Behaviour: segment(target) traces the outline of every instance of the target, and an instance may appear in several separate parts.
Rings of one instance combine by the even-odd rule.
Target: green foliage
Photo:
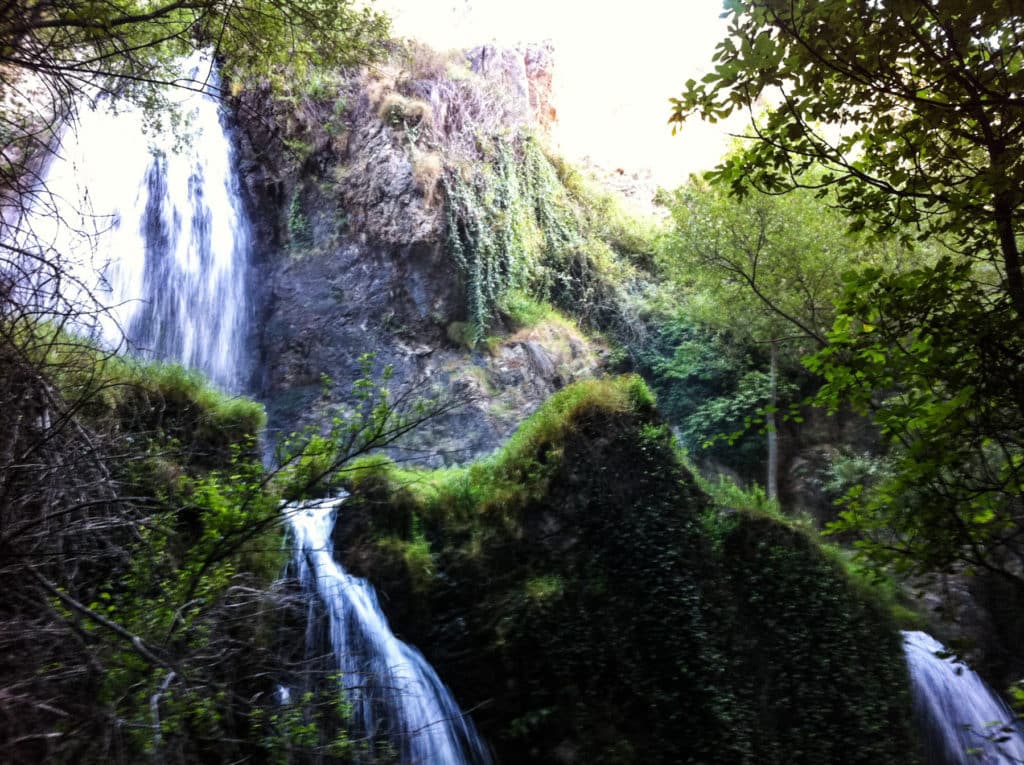
[[[546,321],[566,321],[549,303],[536,300],[523,290],[515,289],[510,289],[502,295],[497,307],[502,317],[509,321],[514,329],[535,326]]]
[[[610,322],[617,309],[619,284],[629,276],[628,257],[637,250],[650,251],[646,233],[608,197],[590,193],[565,164],[556,164],[532,136],[496,139],[493,156],[445,175],[448,249],[465,279],[469,320],[479,341],[511,293],[523,293],[549,301],[591,324]]]
[[[90,60],[90,72],[129,83],[147,78],[174,80],[172,58],[206,45],[231,77],[271,76],[279,66],[332,68],[360,63],[380,57],[390,24],[384,15],[346,0],[323,3],[300,3],[282,0],[266,3],[227,3],[220,0],[201,0],[188,5],[168,4],[156,7],[134,0],[101,3],[75,2],[67,3],[43,2],[28,15],[13,7],[0,16],[0,35],[11,65],[51,76],[80,76],[75,60]]]
[[[654,411],[655,399],[646,384],[635,374],[621,377],[582,381],[568,386],[557,392],[520,426],[501,450],[491,457],[467,466],[434,471],[400,470],[393,463],[382,461],[356,463],[344,478],[348,487],[355,495],[372,477],[383,477],[389,484],[392,492],[401,486],[431,519],[468,519],[480,513],[493,513],[494,517],[515,522],[507,513],[546,491],[546,484],[566,441],[573,437],[578,426],[602,415],[621,415],[635,411],[649,414]]]
[[[664,276],[687,295],[688,311],[693,318],[756,342],[782,340],[792,359],[823,344],[834,316],[833,303],[842,290],[840,274],[853,266],[876,261],[896,265],[901,253],[868,248],[854,237],[844,233],[845,221],[830,205],[829,201],[804,190],[783,196],[770,196],[745,187],[742,198],[731,197],[721,185],[709,185],[692,176],[688,183],[673,192],[662,192],[659,199],[670,211],[674,226],[660,241],[658,263]]]
[[[833,499],[839,499],[855,487],[868,488],[889,476],[892,469],[891,462],[887,457],[874,455],[869,452],[850,452],[844,449],[832,457],[823,484],[824,489]]]
[[[798,405],[801,387],[810,381],[798,361],[802,354],[826,344],[827,329],[834,317],[833,301],[841,292],[840,273],[853,265],[883,261],[895,266],[903,253],[894,247],[871,246],[844,232],[845,222],[827,201],[805,190],[778,197],[746,189],[743,198],[730,197],[726,189],[693,178],[674,192],[661,192],[659,199],[672,215],[673,227],[661,238],[656,262],[667,285],[660,300],[672,306],[655,314],[661,336],[645,360],[666,388],[683,388],[692,377],[718,383],[719,389],[679,392],[679,398],[692,400],[681,414],[681,437],[690,449],[711,449],[706,455],[752,475],[754,465],[767,457],[769,492],[778,491],[780,412]],[[678,335],[680,347],[659,351],[658,344]],[[753,436],[767,436],[761,444]]]
[[[375,355],[367,352],[359,358],[362,374],[352,385],[351,405],[334,410],[328,431],[322,435],[314,426],[293,434],[278,444],[276,462],[281,466],[273,480],[285,498],[292,500],[326,496],[336,490],[347,472],[362,472],[376,463],[358,460],[394,442],[429,419],[458,405],[459,401],[415,395],[415,390],[406,390],[395,396],[389,387],[394,368],[385,365],[378,376],[374,374]],[[324,384],[328,389],[332,382],[325,378]]]
[[[870,414],[890,445],[888,470],[871,484],[857,483],[847,492],[837,530],[858,535],[860,551],[876,564],[891,564],[918,573],[933,571],[993,572],[1020,589],[1018,533],[1022,519],[1021,382],[1024,287],[1019,248],[1022,233],[1024,116],[1012,103],[1024,83],[1019,38],[1024,21],[1015,3],[960,0],[938,4],[743,0],[726,4],[731,36],[717,46],[715,70],[698,83],[691,80],[673,108],[676,123],[695,113],[712,121],[751,106],[766,92],[780,88],[786,96],[755,125],[753,139],[710,174],[742,198],[754,187],[777,193],[805,185],[829,193],[849,217],[852,230],[868,228],[880,236],[945,244],[949,251],[936,262],[923,259],[901,274],[870,268],[849,276],[826,347],[810,360],[810,368],[827,380],[817,401],[835,410],[847,404]],[[824,125],[842,125],[838,136],[826,136]]]
[[[176,364],[142,361],[109,353],[48,323],[33,326],[30,337],[21,338],[29,362],[47,369],[62,399],[89,421],[90,427],[113,437],[140,436],[165,445],[173,444],[178,461],[206,468],[224,465],[241,445],[252,450],[267,421],[262,405],[250,399],[226,394],[212,385],[199,373]]]
[[[258,738],[262,756],[275,765],[287,765],[295,761],[297,753],[312,758],[330,758],[333,762],[388,763],[395,761],[397,755],[383,746],[374,751],[371,742],[364,740],[353,740],[343,726],[330,736],[325,736],[323,731],[338,727],[338,722],[352,718],[351,706],[343,689],[341,676],[333,673],[326,678],[325,687],[305,692],[297,699],[278,700],[274,707],[253,709],[253,736]]]
[[[710,459],[738,471],[744,476],[760,478],[764,457],[763,418],[758,414],[769,401],[767,377],[761,370],[765,363],[763,347],[753,346],[691,318],[687,303],[666,304],[672,298],[670,294],[652,299],[644,320],[648,330],[632,348],[635,364],[657,393],[660,409],[666,418],[678,427],[677,434],[685,447],[697,460]],[[792,399],[796,393],[792,380],[799,378],[788,370],[778,391],[781,400]]]
[[[904,763],[913,760],[905,668],[898,634],[874,596],[864,596],[809,538],[772,518],[711,507],[677,460],[668,429],[656,421],[651,392],[636,376],[571,385],[547,402],[497,455],[464,468],[412,472],[380,461],[352,480],[347,513],[386,526],[400,508],[419,518],[431,546],[436,575],[409,591],[371,536],[346,535],[352,561],[372,561],[363,571],[379,584],[392,621],[422,647],[465,704],[488,698],[474,717],[502,761],[554,763],[568,746],[588,761],[608,763],[676,763],[681,751],[701,763]],[[723,487],[719,501],[778,513],[762,494]],[[416,539],[412,523],[403,536]]]
[[[870,225],[885,234],[897,229],[906,239],[944,236],[959,251],[1001,265],[1006,289],[1018,314],[1024,313],[1024,286],[1016,238],[1021,234],[1024,175],[1024,114],[1011,105],[1024,84],[1019,38],[1023,18],[1011,1],[955,0],[937,7],[906,3],[850,3],[843,0],[784,2],[780,0],[740,0],[728,3],[729,37],[717,45],[714,70],[699,83],[691,79],[674,106],[672,121],[681,122],[692,113],[713,121],[755,105],[760,97],[780,88],[786,97],[755,129],[758,136],[713,173],[743,195],[750,185],[776,193],[803,184],[835,188],[837,202],[852,216],[854,229]],[[833,140],[820,128],[826,125],[842,125],[841,135]],[[821,164],[825,175],[806,178],[805,171]]]
[[[762,372],[750,371],[743,374],[737,382],[735,390],[728,395],[707,399],[692,412],[683,424],[682,435],[685,443],[698,445],[705,449],[714,446],[716,442],[725,440],[731,446],[750,430],[761,433],[765,433],[763,413],[770,401],[769,376]],[[782,397],[791,399],[796,392],[795,384],[785,382],[778,393]]]
[[[769,498],[762,487],[756,484],[744,489],[728,476],[719,476],[713,481],[703,477],[695,472],[695,480],[700,488],[708,494],[714,507],[719,511],[731,511],[740,510],[755,515],[770,517],[780,521],[784,521],[778,501]],[[792,519],[784,519],[788,523],[792,523]]]
[[[56,333],[47,337],[48,367],[54,371],[55,402],[67,398],[75,407],[75,425],[104,449],[104,485],[82,506],[98,505],[99,515],[86,513],[61,499],[56,513],[72,522],[50,530],[55,540],[7,533],[2,543],[11,551],[65,547],[73,539],[91,553],[49,557],[62,563],[31,570],[49,599],[41,605],[51,617],[47,629],[55,635],[85,635],[80,654],[65,648],[32,682],[58,687],[69,666],[89,667],[78,680],[91,693],[90,711],[80,717],[98,725],[115,718],[124,734],[117,745],[77,742],[75,760],[132,761],[146,753],[189,761],[201,750],[227,758],[237,747],[210,743],[244,730],[251,704],[242,698],[262,689],[254,678],[274,667],[274,596],[263,588],[280,573],[284,558],[279,535],[278,497],[267,490],[255,440],[264,423],[262,406],[218,392],[196,374],[173,365],[147,364],[105,354],[83,341]],[[30,507],[22,507],[18,519],[27,533],[34,528]],[[2,575],[28,577],[24,568],[7,566]],[[49,637],[35,649],[46,656]],[[53,758],[62,761],[61,748],[55,748]],[[52,438],[66,438],[55,429]]]
[[[312,244],[312,233],[309,221],[302,209],[299,189],[295,190],[289,206],[287,225],[289,243],[293,251],[298,251],[309,248]]]
[[[919,756],[910,730],[908,682],[900,638],[888,613],[873,594],[866,596],[806,534],[788,528],[768,518],[743,517],[723,541],[722,554],[730,589],[735,593],[730,619],[732,624],[730,655],[737,657],[737,697],[756,711],[750,734],[757,762],[914,762]],[[801,713],[787,714],[780,707],[797,701]],[[847,693],[852,702],[839,713],[836,701]]]
[[[100,611],[143,644],[174,658],[165,671],[140,658],[132,646],[106,638],[93,622],[85,621],[97,639],[92,658],[108,667],[99,703],[110,706],[138,734],[132,748],[140,752],[195,751],[210,746],[203,743],[228,735],[250,711],[238,696],[249,680],[239,678],[229,693],[222,685],[223,672],[274,666],[273,599],[252,586],[269,582],[281,571],[286,555],[279,542],[279,499],[264,489],[262,465],[255,459],[238,457],[227,474],[215,471],[195,479],[182,479],[164,499],[173,509],[152,515],[139,534],[139,540],[126,551],[129,564],[116,581],[106,586],[89,610]],[[153,697],[160,699],[160,739],[152,738]],[[236,645],[232,632],[248,635],[247,648]]]
[[[983,289],[976,266],[946,258],[932,266],[894,275],[871,269],[850,276],[828,347],[808,362],[826,380],[818,400],[834,408],[845,402],[869,412],[892,447],[888,473],[866,492],[859,483],[846,494],[845,508],[835,530],[861,532],[860,549],[873,560],[920,572],[948,569],[961,563],[975,569],[993,569],[1017,578],[1007,560],[1018,548],[1016,540],[1022,519],[1024,472],[1024,408],[1020,399],[1023,349],[1015,329],[1017,321],[1005,295]]]
[[[76,493],[67,498],[43,484],[40,500],[21,500],[0,537],[5,562],[0,571],[5,586],[0,613],[39,635],[39,644],[21,649],[14,662],[4,656],[2,669],[69,711],[51,723],[32,712],[8,730],[61,731],[62,720],[121,733],[91,741],[61,734],[46,737],[46,760],[132,762],[149,756],[170,762],[217,761],[319,754],[363,762],[371,755],[344,735],[344,712],[316,699],[285,709],[274,700],[275,686],[294,670],[285,664],[292,620],[306,617],[290,612],[291,595],[274,587],[287,558],[281,532],[281,492],[306,497],[316,486],[336,485],[338,473],[355,457],[389,444],[443,406],[408,393],[393,394],[387,389],[388,371],[374,379],[372,357],[362,359],[365,377],[356,383],[356,407],[337,416],[329,434],[296,435],[284,469],[266,473],[256,439],[264,423],[262,406],[215,391],[196,374],[176,366],[142,363],[104,354],[86,343],[41,324],[31,351],[43,355],[52,372],[51,405],[68,405],[75,416],[70,429],[102,462],[88,483],[60,474]],[[432,575],[429,542],[413,523],[402,552],[404,565],[426,580]],[[92,469],[93,461],[60,429],[43,433],[61,444],[58,460],[72,453],[79,461],[77,470]],[[2,476],[6,484],[22,469],[18,462]],[[4,488],[23,493],[21,483]],[[388,752],[371,753],[389,762]],[[73,706],[84,693],[84,707]]]

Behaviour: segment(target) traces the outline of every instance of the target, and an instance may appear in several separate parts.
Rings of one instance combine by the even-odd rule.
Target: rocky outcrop
[[[371,246],[407,247],[422,246],[439,249],[444,237],[443,207],[436,190],[437,175],[431,181],[423,175],[433,171],[425,166],[437,160],[429,158],[429,153],[416,147],[405,132],[405,125],[400,128],[387,124],[373,111],[374,105],[367,94],[362,94],[353,116],[345,153],[341,163],[330,170],[335,173],[340,206],[345,215],[350,238]],[[434,270],[438,286],[451,279],[450,275]]]
[[[557,121],[557,112],[553,103],[554,46],[550,41],[541,44],[506,48],[491,44],[476,47],[468,51],[466,56],[473,71],[500,84],[518,105],[525,120],[546,130]]]
[[[501,763],[729,764],[910,763],[916,761],[909,724],[910,706],[900,638],[886,612],[864,598],[809,537],[769,518],[715,510],[677,460],[668,430],[659,423],[650,395],[636,377],[624,377],[574,385],[553,396],[491,460],[435,475],[382,468],[381,473],[356,476],[335,537],[349,570],[372,579],[395,631],[419,647],[466,706]]]
[[[468,161],[461,154],[473,140],[472,120],[500,118],[514,131],[524,123],[554,119],[550,100],[551,46],[510,50],[478,48],[466,60],[488,82],[473,85],[477,98],[465,97],[466,82],[449,83],[440,64],[415,73],[386,67],[375,73],[354,73],[341,78],[328,96],[272,100],[268,88],[243,92],[235,108],[243,179],[258,231],[259,332],[262,361],[256,394],[267,404],[271,436],[326,422],[350,399],[352,383],[362,375],[361,355],[373,351],[378,369],[393,367],[392,389],[420,386],[438,396],[455,395],[468,402],[460,409],[423,425],[404,446],[416,459],[434,464],[462,461],[495,449],[537,405],[564,384],[599,372],[604,351],[567,322],[551,321],[521,330],[496,317],[486,343],[467,343],[465,286],[458,266],[447,250],[442,173],[445,163]],[[487,88],[500,92],[500,109],[485,107]],[[466,103],[485,104],[467,112]]]

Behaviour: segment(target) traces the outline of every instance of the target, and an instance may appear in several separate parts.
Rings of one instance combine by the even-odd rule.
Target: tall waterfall
[[[93,108],[82,108],[73,126],[68,127],[45,174],[45,191],[38,194],[18,223],[18,248],[38,250],[46,258],[58,258],[68,283],[53,288],[53,316],[65,314],[79,330],[88,330],[113,349],[127,345],[133,352],[198,368],[228,391],[243,392],[249,378],[248,337],[252,311],[249,295],[251,234],[240,197],[231,144],[216,101],[205,93],[167,91],[175,107],[170,117],[182,130],[149,130],[140,108],[103,99]],[[339,499],[306,503],[286,511],[294,538],[296,565],[303,584],[322,604],[322,611],[311,610],[310,619],[325,610],[330,622],[331,646],[352,704],[356,723],[371,737],[387,737],[407,765],[490,765],[490,755],[472,725],[421,654],[392,635],[370,584],[348,575],[334,559],[330,535]],[[197,56],[186,63],[182,79],[191,83],[216,78],[208,62]]]
[[[179,362],[202,371],[224,389],[238,393],[247,387],[249,367],[248,337],[252,311],[248,288],[251,229],[243,209],[231,146],[218,104],[199,84],[216,84],[216,74],[208,60],[198,54],[183,63],[182,80],[192,88],[168,88],[165,94],[172,108],[162,115],[164,129],[151,129],[137,106],[103,98],[91,107],[82,105],[73,124],[66,127],[55,155],[45,173],[45,193],[37,196],[21,226],[34,242],[58,256],[77,281],[81,294],[61,297],[76,303],[81,316],[95,315],[90,306],[94,300],[105,308],[92,328],[104,344],[118,348],[126,339],[130,350],[143,356]]]
[[[923,632],[904,632],[904,648],[911,674],[915,713],[924,734],[925,761],[930,765],[1014,765],[1024,762],[1024,737],[1015,722],[1015,715],[992,691],[977,674],[960,662],[940,656],[947,651],[942,644]]]
[[[354,722],[367,736],[385,735],[399,753],[403,765],[488,765],[491,757],[468,717],[461,712],[451,694],[420,652],[395,638],[379,606],[375,592],[366,581],[349,575],[334,559],[331,535],[341,498],[291,504],[286,510],[294,539],[293,549],[298,576],[305,590],[318,596],[329,622],[330,644],[352,705]],[[310,624],[315,616],[311,603]]]

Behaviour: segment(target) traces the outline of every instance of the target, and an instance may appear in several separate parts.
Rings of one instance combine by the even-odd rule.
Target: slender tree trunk
[[[1006,199],[1006,195],[996,197],[995,201],[996,225],[999,236],[1003,259],[1003,264],[1006,275],[1007,290],[1018,315],[1018,319],[1024,319],[1024,277],[1021,270],[1021,259],[1016,239],[1016,234],[1013,218],[1013,204]]]
[[[773,338],[770,345],[770,387],[769,396],[770,400],[765,419],[767,431],[767,490],[768,498],[772,500],[778,500],[778,473],[779,465],[778,434],[776,428],[777,384],[777,340]]]

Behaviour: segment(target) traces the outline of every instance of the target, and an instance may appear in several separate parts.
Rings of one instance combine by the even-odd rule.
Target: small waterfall
[[[370,583],[350,575],[334,560],[331,536],[337,509],[344,499],[328,499],[289,504],[285,511],[294,536],[294,558],[301,583],[308,593],[317,593],[328,616],[331,646],[351,702],[356,725],[368,736],[386,735],[406,765],[488,765],[492,760],[469,718],[461,712],[452,696],[423,656],[415,649],[397,639],[390,630]],[[311,604],[310,624],[315,619]]]
[[[38,194],[21,226],[21,236],[59,259],[78,282],[80,295],[61,295],[82,316],[95,315],[93,300],[106,308],[89,329],[109,347],[120,347],[126,339],[130,350],[146,357],[179,362],[202,371],[226,391],[240,392],[247,387],[249,372],[248,338],[252,309],[248,293],[251,228],[244,213],[230,139],[222,123],[219,103],[206,92],[169,87],[164,94],[173,108],[159,115],[164,124],[152,130],[138,106],[101,97],[93,107],[82,105],[74,123],[65,128],[58,149],[45,174],[45,193]],[[216,86],[216,75],[206,57],[197,54],[183,63],[181,80],[194,89],[204,82]]]
[[[1015,765],[1024,762],[1024,740],[1013,713],[1002,700],[997,697],[978,675],[964,664],[951,658],[940,658],[948,651],[943,645],[924,632],[904,632],[904,648],[911,675],[915,712],[924,735],[925,762],[929,765]]]

